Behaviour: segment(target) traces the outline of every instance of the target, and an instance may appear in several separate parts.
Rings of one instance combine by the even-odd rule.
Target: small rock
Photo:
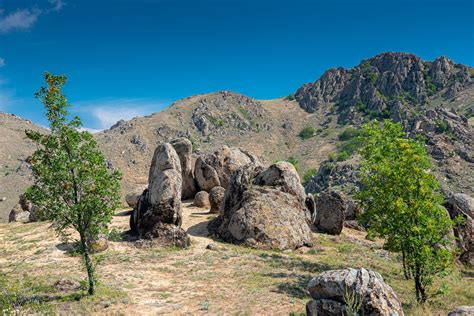
[[[199,191],[195,196],[193,205],[199,207],[203,208],[207,208],[210,206],[209,197],[209,193],[208,193],[205,191]]]
[[[211,250],[215,251],[219,249],[218,248],[217,245],[213,244],[208,244],[206,247],[207,250]]]
[[[5,197],[1,197],[3,198],[0,198],[1,203],[2,202],[7,200],[7,198]]]
[[[66,279],[59,279],[61,280],[57,280],[53,285],[54,289],[55,289],[60,292],[68,292],[77,290],[80,286],[78,282],[72,280]]]
[[[474,316],[474,306],[459,306],[452,311],[448,313],[448,316]]]
[[[106,237],[102,236],[100,237],[90,245],[91,251],[93,253],[97,253],[102,252],[108,249],[108,241]]]

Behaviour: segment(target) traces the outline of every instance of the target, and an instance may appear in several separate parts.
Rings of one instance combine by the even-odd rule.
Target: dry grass
[[[260,251],[210,240],[206,235],[206,225],[209,215],[205,211],[185,204],[184,226],[192,237],[193,245],[188,250],[166,249],[139,249],[115,236],[107,251],[95,256],[101,263],[98,269],[101,281],[98,295],[92,298],[84,296],[80,289],[71,293],[60,293],[51,286],[55,281],[63,278],[80,281],[85,277],[78,257],[71,254],[66,246],[57,239],[47,223],[19,224],[1,224],[0,229],[0,273],[6,273],[9,286],[23,299],[23,310],[28,308],[45,312],[57,311],[90,314],[185,314],[286,314],[304,312],[304,306],[309,299],[305,288],[309,280],[322,271],[347,267],[366,267],[380,272],[397,293],[408,315],[444,315],[455,306],[470,304],[474,301],[473,270],[457,270],[444,280],[450,288],[446,295],[434,298],[430,304],[424,307],[415,306],[411,282],[403,279],[399,262],[382,249],[380,243],[365,241],[363,233],[346,229],[341,236],[314,235],[314,247],[291,252]],[[127,230],[128,216],[114,217],[113,227],[122,232]],[[210,242],[217,244],[217,250],[205,250]]]

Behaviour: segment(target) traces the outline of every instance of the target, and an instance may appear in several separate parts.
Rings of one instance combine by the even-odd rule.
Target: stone
[[[474,306],[458,306],[460,307],[456,307],[455,309],[448,313],[448,316],[474,316]]]
[[[165,246],[187,247],[189,244],[189,238],[184,230],[180,227],[182,222],[182,206],[181,202],[182,184],[182,175],[179,157],[174,148],[169,143],[159,144],[155,151],[149,172],[148,187],[141,195],[130,217],[130,225],[132,233],[137,234],[142,238],[153,241],[146,244]]]
[[[295,249],[304,246],[311,245],[311,232],[307,219],[308,211],[304,201],[296,190],[289,190],[292,186],[292,182],[285,183],[285,177],[271,181],[264,181],[269,175],[280,167],[273,165],[266,169],[259,166],[246,165],[232,174],[225,195],[220,215],[209,224],[208,228],[211,233],[229,242],[241,244],[260,249],[276,249],[280,250]]]
[[[92,253],[99,253],[104,251],[108,249],[108,241],[106,237],[104,236],[100,236],[97,240],[93,241],[90,245],[90,249]]]
[[[347,206],[346,201],[344,197],[341,193],[334,191],[321,192],[316,201],[316,218],[314,222],[315,227],[318,231],[330,234],[337,235],[341,233],[344,223],[345,218],[345,214]]]
[[[404,314],[401,303],[396,294],[390,286],[385,283],[381,275],[376,272],[362,268],[358,269],[348,268],[347,269],[326,271],[311,280],[308,285],[308,290],[313,300],[307,306],[307,310],[311,316],[316,312],[318,316],[333,315],[341,315],[346,311],[359,308],[357,312],[362,315],[385,315],[389,316],[394,315],[403,316]],[[351,296],[358,304],[350,304],[348,301]]]
[[[30,217],[31,213],[23,210],[21,205],[19,204],[18,204],[14,206],[14,208],[10,211],[9,218],[9,222],[15,222],[26,223],[30,222]]]
[[[242,149],[233,147],[223,146],[211,154],[201,156],[196,160],[195,171],[195,175],[197,183],[200,189],[209,192],[214,186],[220,186],[227,188],[231,174],[239,168],[248,164],[257,165],[261,165],[259,158],[255,155]]]
[[[69,292],[77,290],[80,288],[80,284],[76,281],[71,280],[67,279],[59,279],[61,280],[57,280],[53,285],[53,287],[56,291],[63,292]]]
[[[474,210],[474,199],[466,194],[453,194],[448,200],[445,206],[452,220],[458,217],[464,218],[464,222],[455,226],[453,230],[460,253],[459,257],[460,261],[471,266],[474,266],[474,222],[473,218]]]
[[[213,187],[220,186],[220,182],[219,177],[216,170],[211,166],[205,162],[205,161],[202,157],[198,157],[195,164],[195,173],[196,181],[200,190],[209,192]]]
[[[210,212],[211,213],[215,214],[219,214],[223,203],[225,194],[225,189],[222,187],[218,186],[213,188],[212,188],[209,194]]]
[[[132,208],[134,208],[137,204],[140,197],[143,191],[143,189],[141,190],[137,190],[133,192],[128,193],[125,197],[125,200],[128,206]]]
[[[209,199],[209,193],[208,193],[205,191],[199,191],[195,196],[193,205],[202,208],[207,208],[210,206]]]
[[[198,191],[197,186],[194,175],[194,166],[192,162],[192,142],[188,139],[184,137],[172,140],[170,143],[174,148],[178,154],[181,166],[182,176],[182,192],[181,196],[183,200],[192,199]]]

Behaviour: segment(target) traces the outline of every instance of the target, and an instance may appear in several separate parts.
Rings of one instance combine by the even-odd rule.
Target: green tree
[[[383,124],[373,122],[363,127],[366,134],[365,145],[360,152],[363,158],[360,175],[361,187],[358,197],[365,212],[362,216],[362,223],[368,227],[369,237],[381,237],[385,239],[386,250],[401,253],[405,278],[414,280],[417,301],[423,303],[428,299],[427,286],[432,284],[433,277],[447,273],[453,262],[453,253],[448,249],[451,242],[448,237],[448,232],[453,228],[453,223],[442,206],[443,199],[439,191],[439,184],[431,171],[431,163],[423,143],[420,139],[408,139],[401,126],[386,119]]]
[[[95,292],[96,281],[95,268],[91,254],[91,247],[101,233],[105,233],[110,222],[114,211],[119,206],[120,198],[120,188],[119,181],[121,176],[118,171],[109,172],[103,155],[98,148],[95,140],[89,132],[79,130],[82,124],[78,116],[69,120],[67,108],[70,106],[61,91],[62,86],[66,83],[66,77],[45,73],[44,77],[46,84],[36,93],[36,97],[41,100],[45,107],[50,125],[50,133],[44,134],[33,131],[26,131],[26,136],[37,144],[37,150],[32,156],[30,161],[35,179],[35,183],[27,192],[28,196],[41,210],[43,216],[52,221],[58,235],[65,239],[69,239],[71,228],[78,232],[79,238],[80,251],[87,271],[89,287],[87,292],[92,296]]]
[[[314,127],[310,126],[305,126],[300,132],[298,136],[302,139],[305,140],[310,138],[314,136],[316,131],[315,131]]]

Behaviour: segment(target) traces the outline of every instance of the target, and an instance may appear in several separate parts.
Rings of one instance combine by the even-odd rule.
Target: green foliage
[[[311,126],[306,126],[300,131],[299,136],[301,139],[305,140],[310,138],[314,136],[316,132],[315,128]]]
[[[286,99],[284,100],[291,101],[295,100],[295,95],[292,93],[293,94],[290,94],[284,98]]]
[[[445,133],[450,131],[449,125],[443,120],[438,119],[435,121],[436,125],[436,132],[439,133]]]
[[[286,161],[290,163],[294,166],[296,170],[299,170],[299,160],[293,156],[290,156]]]
[[[317,173],[317,169],[311,168],[306,171],[303,176],[303,183],[306,183],[312,179]]]
[[[211,123],[212,124],[217,127],[221,127],[224,126],[224,122],[225,123],[223,119],[219,119],[214,117],[210,115],[206,115],[206,116],[209,120]]]
[[[362,224],[368,226],[368,236],[373,237],[377,236],[385,239],[385,248],[390,251],[401,253],[405,278],[415,280],[416,299],[420,302],[425,302],[428,298],[427,287],[432,285],[433,277],[445,275],[449,270],[453,260],[453,254],[449,249],[450,241],[447,234],[453,228],[453,223],[442,206],[443,199],[439,191],[439,184],[434,176],[430,171],[432,168],[429,157],[421,140],[407,139],[401,125],[385,120],[382,128],[378,122],[373,122],[364,126],[366,137],[365,145],[360,152],[363,158],[360,171],[361,189],[357,196],[362,206],[365,211],[361,218]]]
[[[30,160],[35,181],[34,185],[27,192],[28,198],[40,208],[43,216],[52,221],[58,235],[67,240],[70,236],[71,229],[76,230],[80,237],[80,249],[87,269],[89,280],[89,294],[94,294],[95,280],[94,268],[90,254],[91,245],[101,233],[106,233],[114,211],[120,204],[120,188],[119,181],[121,176],[118,171],[111,172],[107,169],[105,158],[98,148],[97,143],[89,132],[79,130],[82,124],[79,118],[75,117],[69,120],[67,108],[70,106],[61,91],[62,86],[66,83],[66,77],[45,73],[46,86],[41,87],[36,96],[45,106],[50,127],[50,133],[45,135],[35,131],[26,131],[27,137],[36,143],[38,147]]]

